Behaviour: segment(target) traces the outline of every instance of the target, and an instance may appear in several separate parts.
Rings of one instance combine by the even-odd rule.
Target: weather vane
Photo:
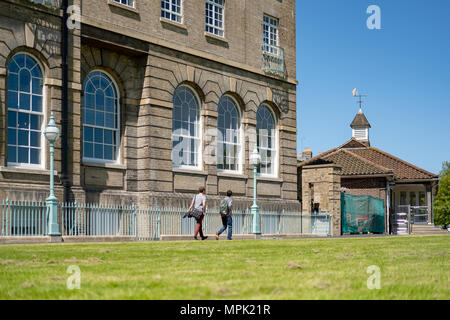
[[[354,97],[359,98],[359,100],[357,100],[358,105],[359,103],[360,109],[361,111],[362,109],[362,105],[364,101],[362,99],[363,97],[367,97],[369,95],[362,95],[358,94],[357,90],[355,87],[352,92]]]

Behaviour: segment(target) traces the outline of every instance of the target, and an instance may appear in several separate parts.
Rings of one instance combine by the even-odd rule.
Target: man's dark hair
[[[201,187],[199,187],[199,193],[204,193],[205,189],[203,186]]]
[[[230,190],[227,191],[227,195],[229,198],[232,194],[232,191]]]

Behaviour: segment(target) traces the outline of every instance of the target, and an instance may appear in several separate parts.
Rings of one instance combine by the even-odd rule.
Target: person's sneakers
[[[200,238],[203,240],[206,240],[208,237],[209,236],[205,236]]]
[[[196,237],[195,236],[193,240],[200,240]]]
[[[216,240],[219,240],[219,235],[217,231],[216,234]]]

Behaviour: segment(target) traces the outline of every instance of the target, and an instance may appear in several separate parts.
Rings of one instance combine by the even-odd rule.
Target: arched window
[[[241,171],[241,135],[240,131],[241,125],[241,119],[239,110],[236,104],[232,98],[228,96],[225,96],[220,99],[218,106],[218,121],[217,126],[218,130],[217,143],[217,166],[218,170],[235,171]]]
[[[118,90],[110,77],[103,72],[99,71],[93,71],[88,75],[83,84],[83,104],[82,108],[83,128],[83,160],[89,161],[112,162],[116,162],[118,158],[120,142],[120,123]]]
[[[8,107],[7,156],[7,161],[10,166],[28,165],[35,166],[42,166],[42,146],[44,145],[42,132],[43,120],[43,76],[42,71],[36,60],[27,54],[21,53],[14,55],[8,65],[7,109]]]
[[[200,105],[199,100],[193,90],[186,86],[182,85],[176,89],[173,99],[173,105],[172,140],[173,144],[172,155],[172,159],[173,167],[182,167],[184,166],[200,168],[201,162],[201,137],[200,114]]]
[[[277,174],[276,167],[277,154],[276,129],[276,125],[275,118],[269,107],[263,104],[258,108],[257,115],[257,144],[259,152],[261,156],[261,160],[260,171],[261,175],[273,176]]]

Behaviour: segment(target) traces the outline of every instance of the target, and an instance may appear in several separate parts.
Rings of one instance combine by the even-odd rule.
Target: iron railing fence
[[[410,209],[411,211],[412,223],[417,224],[428,224],[428,207],[426,206],[411,206]]]
[[[108,205],[74,203],[58,203],[58,221],[61,235],[85,237],[96,236],[128,236],[144,241],[159,239],[161,235],[193,235],[195,226],[195,220],[190,218],[183,218],[186,208],[152,206],[148,207],[140,207],[133,205]],[[2,200],[0,204],[0,230],[2,236],[41,236],[47,234],[48,213],[45,202],[31,202]],[[261,234],[305,234],[329,236],[331,220],[329,213],[309,214],[287,211],[260,211]],[[233,210],[233,234],[252,234],[253,216],[249,208],[245,210]],[[203,222],[203,230],[205,234],[214,234],[223,226],[218,209],[207,209],[206,216]]]
[[[136,223],[135,219],[136,211],[136,207],[132,205],[130,206],[109,205],[87,204],[80,204],[75,202],[73,203],[63,203],[58,206],[58,222],[60,226],[61,235],[68,236],[134,236],[136,233],[135,227]]]
[[[47,234],[47,208],[45,202],[27,201],[10,201],[8,199],[0,201],[0,228],[1,236],[42,236]]]
[[[398,205],[393,216],[392,226],[392,230],[394,234],[410,234],[412,230],[412,224],[428,224],[428,219],[429,215],[427,206],[418,206],[402,205]]]

